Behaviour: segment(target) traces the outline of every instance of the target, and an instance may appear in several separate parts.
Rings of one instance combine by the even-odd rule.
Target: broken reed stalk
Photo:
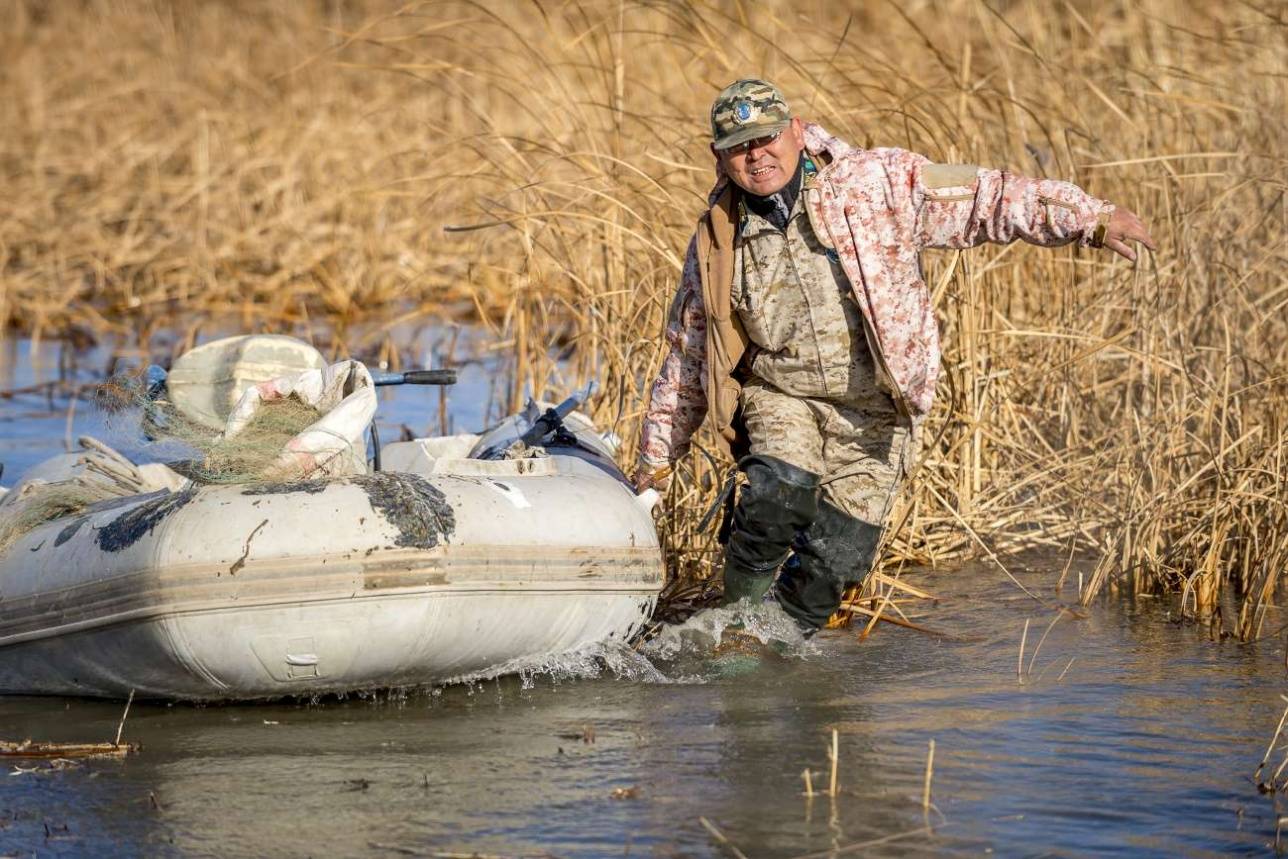
[[[855,615],[861,615],[870,619],[858,635],[859,641],[865,640],[872,632],[878,622],[884,622],[938,637],[956,639],[956,636],[910,621],[899,612],[900,617],[891,617],[885,612],[888,607],[895,605],[894,596],[896,590],[904,592],[916,599],[936,599],[931,594],[901,581],[897,571],[892,575],[886,575],[878,571],[873,571],[861,589],[853,589],[827,624],[827,628],[843,628],[849,626]],[[863,603],[873,603],[879,590],[880,603],[875,608],[865,607]]]
[[[839,758],[839,747],[838,730],[833,728],[831,738],[831,744],[829,752],[830,767],[829,790],[829,795],[834,798],[838,795]]]
[[[935,740],[931,739],[929,742],[923,786],[922,802],[923,814],[928,819],[929,813],[931,806],[931,787],[933,774],[933,770],[935,747]]]
[[[916,626],[906,621],[899,622],[895,619],[886,618],[883,613],[892,600],[894,593],[894,588],[887,586],[880,603],[875,610],[862,612],[869,615],[869,621],[858,637],[862,641],[869,636],[879,621],[886,620],[907,626]]]
[[[1057,610],[1055,615],[1043,633],[1034,649],[1029,661],[1027,669],[1027,673],[1031,676],[1035,662],[1043,644],[1053,628],[1063,615],[1066,610],[1062,607]]]
[[[1272,753],[1284,728],[1285,722],[1288,718],[1288,706],[1286,706],[1273,734],[1261,761],[1254,774],[1254,782],[1260,786],[1275,789],[1278,777],[1284,768],[1282,763],[1272,777],[1269,785],[1263,785],[1261,781],[1261,774],[1269,762]],[[1288,702],[1288,696],[1280,695],[1282,701]],[[1288,755],[1284,759],[1288,763]]]
[[[699,822],[716,841],[733,856],[737,859],[747,859],[747,856],[735,845],[713,824],[706,817],[699,817]]]
[[[863,615],[871,618],[871,623],[858,633],[857,638],[862,641],[869,635],[873,624],[879,621],[939,638],[954,640],[967,640],[960,636],[910,621],[900,618],[888,616],[882,613],[884,606],[880,607],[875,611],[863,607],[855,602],[851,601],[843,604],[841,610],[842,616],[853,614]]]
[[[807,767],[802,773],[805,786],[805,793],[806,797],[812,799],[815,794],[812,783],[812,775],[809,769]]]
[[[135,690],[131,689],[123,712],[120,720],[113,744],[119,746],[124,726],[135,694]]]
[[[919,835],[933,835],[935,831],[933,827],[927,825],[922,827],[869,840],[831,848],[827,850],[797,855],[792,859],[831,859],[838,856],[851,855],[864,852],[872,848]],[[941,822],[940,827],[948,824]]]
[[[859,146],[907,146],[943,163],[977,163],[1068,179],[1144,215],[1161,247],[1135,265],[1092,250],[983,247],[967,253],[926,253],[925,270],[941,322],[944,359],[938,405],[925,424],[926,446],[884,561],[938,564],[978,552],[994,560],[1017,548],[1089,551],[1098,564],[1078,589],[1084,604],[1110,589],[1176,593],[1192,580],[1202,616],[1227,592],[1242,602],[1235,633],[1255,638],[1288,560],[1288,331],[1279,261],[1286,221],[1279,193],[1288,181],[1288,78],[1283,78],[1288,24],[1251,5],[1105,0],[1096,25],[1055,26],[1040,0],[1017,0],[997,14],[967,0],[944,0],[902,16],[868,15],[864,35],[880,52],[837,50],[835,5],[821,0],[765,0],[751,19],[691,0],[631,5],[573,0],[531,16],[522,5],[434,4],[453,36],[424,27],[424,6],[353,0],[340,4],[213,4],[174,0],[177,28],[142,0],[105,4],[18,4],[7,25],[0,96],[15,116],[0,126],[3,244],[11,252],[0,276],[0,322],[38,337],[120,335],[146,351],[169,328],[177,347],[220,324],[248,330],[326,332],[328,351],[345,355],[390,345],[393,327],[470,320],[509,358],[496,402],[512,405],[525,390],[562,392],[595,375],[604,389],[592,416],[626,441],[619,456],[629,466],[649,383],[668,345],[661,333],[689,237],[711,181],[705,117],[716,86],[749,73],[770,75],[807,116]],[[673,480],[658,520],[674,593],[701,594],[720,568],[715,534],[696,528],[727,467],[704,430]],[[420,141],[427,116],[439,132],[432,146]],[[238,44],[266,44],[271,50],[228,54]],[[1098,100],[1085,99],[1085,80],[1097,80]],[[336,29],[364,36],[334,43]],[[194,58],[175,73],[171,57]]]
[[[1024,684],[1024,654],[1030,620],[1026,618],[1024,624],[1022,635],[1019,647],[1019,653],[1017,663],[1017,679],[1020,684]]]
[[[123,744],[103,742],[97,743],[41,742],[27,740],[17,742],[0,740],[0,758],[46,758],[122,757],[138,751],[138,746],[129,743]]]
[[[1272,776],[1269,784],[1276,789],[1279,784],[1279,780],[1285,769],[1288,768],[1288,753],[1286,753],[1284,758]]]
[[[129,743],[122,745],[121,740],[123,729],[135,694],[132,688],[119,723],[113,742],[87,743],[43,742],[28,740],[17,742],[0,740],[0,758],[68,758],[91,757],[122,757],[138,751],[140,746]]]

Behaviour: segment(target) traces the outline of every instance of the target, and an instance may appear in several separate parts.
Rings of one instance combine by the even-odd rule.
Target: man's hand
[[[669,482],[671,469],[668,465],[660,468],[652,468],[645,465],[639,465],[633,475],[632,482],[635,492],[639,494],[650,488],[656,488],[660,491],[665,490]]]
[[[1102,246],[1111,250],[1133,262],[1137,260],[1137,252],[1127,244],[1128,241],[1141,243],[1152,251],[1156,251],[1156,245],[1143,223],[1132,211],[1124,207],[1117,206],[1111,216],[1106,228]]]

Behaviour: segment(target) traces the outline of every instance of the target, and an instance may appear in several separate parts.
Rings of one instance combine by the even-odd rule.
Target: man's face
[[[759,196],[770,195],[782,189],[794,175],[804,147],[803,128],[799,118],[792,118],[790,126],[770,142],[764,138],[726,150],[716,150],[713,145],[712,150],[728,176],[741,188],[750,193]]]

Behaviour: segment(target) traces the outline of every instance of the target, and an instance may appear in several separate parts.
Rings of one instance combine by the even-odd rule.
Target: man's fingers
[[[1155,242],[1147,230],[1141,224],[1140,229],[1130,237],[1144,245],[1152,251],[1156,251],[1157,249]]]
[[[1104,246],[1127,259],[1134,262],[1137,258],[1135,251],[1123,242],[1115,238],[1107,238],[1104,242]]]
[[[632,477],[632,485],[636,493],[639,494],[651,488],[656,489],[660,492],[665,492],[669,486],[672,473],[672,469],[669,465],[658,468],[651,468],[642,465],[636,469]]]
[[[1135,213],[1123,207],[1117,207],[1112,215],[1106,240],[1104,245],[1109,246],[1111,241],[1115,242],[1122,246],[1123,242],[1130,241],[1138,242],[1144,245],[1152,251],[1157,251],[1156,245],[1146,226]],[[1135,255],[1133,251],[1128,258],[1135,260]]]
[[[1122,230],[1122,238],[1139,242],[1153,249],[1153,241],[1144,225],[1138,217],[1133,213],[1127,212],[1126,222]]]
[[[1138,225],[1134,228],[1125,230],[1115,239],[1120,242],[1132,241],[1141,243],[1152,251],[1156,251],[1156,246],[1152,238],[1144,227]]]

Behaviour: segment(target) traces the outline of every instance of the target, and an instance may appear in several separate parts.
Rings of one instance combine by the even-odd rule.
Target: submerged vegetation
[[[1143,215],[1161,248],[1134,266],[1104,253],[1009,246],[927,256],[926,269],[945,333],[944,379],[919,469],[898,512],[886,563],[928,563],[1037,546],[1099,559],[1077,596],[1085,604],[1107,589],[1182,593],[1185,611],[1249,640],[1263,633],[1276,586],[1288,563],[1288,288],[1284,284],[1288,117],[1288,23],[1272,3],[1182,5],[1167,0],[991,3],[974,0],[882,5],[806,2],[410,2],[35,3],[18,0],[0,35],[7,121],[0,124],[0,319],[41,338],[107,330],[140,338],[171,328],[186,342],[231,312],[242,329],[294,332],[325,325],[339,354],[372,327],[396,361],[395,324],[476,319],[512,357],[508,398],[601,380],[596,418],[627,440],[622,461],[629,462],[648,383],[663,354],[660,334],[687,240],[711,181],[705,114],[712,92],[749,72],[778,81],[798,112],[861,146],[907,146],[944,162],[980,163],[1072,180]],[[727,468],[702,442],[673,481],[662,522],[679,601],[700,592],[716,565],[713,531],[696,529]],[[1220,617],[1223,589],[1242,600],[1238,619]]]

